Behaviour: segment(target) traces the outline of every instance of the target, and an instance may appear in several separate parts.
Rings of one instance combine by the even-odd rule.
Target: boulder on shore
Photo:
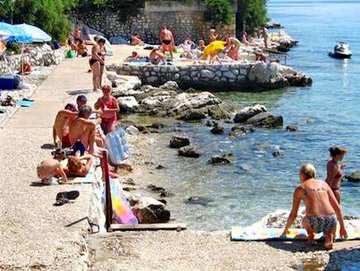
[[[132,210],[134,214],[137,218],[140,224],[141,223],[165,223],[169,221],[170,219],[170,211],[165,209],[165,204],[161,202],[150,197],[141,197],[132,208]]]

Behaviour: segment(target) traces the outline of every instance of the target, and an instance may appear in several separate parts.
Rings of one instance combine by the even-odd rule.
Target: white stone
[[[134,126],[131,125],[126,128],[126,132],[131,135],[136,135],[140,134],[140,131]]]
[[[127,96],[125,97],[119,97],[117,100],[121,108],[127,108],[128,110],[132,110],[138,108],[139,106],[139,104],[135,98],[136,97],[131,96]]]
[[[214,77],[215,77],[215,73],[209,70],[205,69],[203,70],[201,70],[201,77],[209,78],[210,79]]]

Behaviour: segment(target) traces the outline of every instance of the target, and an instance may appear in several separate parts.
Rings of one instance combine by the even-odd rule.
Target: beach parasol
[[[213,41],[213,42],[206,46],[203,52],[202,59],[206,60],[208,56],[210,56],[212,57],[216,55],[224,49],[225,47],[226,42],[222,41]]]
[[[24,24],[20,24],[14,25],[14,26],[19,29],[23,32],[27,34],[26,35],[31,37],[33,43],[34,42],[47,42],[51,41],[52,38],[45,32],[41,29],[35,26],[30,25],[23,23]]]
[[[24,31],[24,30],[13,25],[2,22],[0,22],[0,32],[6,33],[10,35],[7,37],[7,41],[10,42],[25,43],[29,43],[33,42],[33,40],[31,36]]]

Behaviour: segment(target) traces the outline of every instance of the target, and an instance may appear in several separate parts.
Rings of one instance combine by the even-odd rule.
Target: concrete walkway
[[[52,127],[57,111],[63,108],[67,102],[75,102],[76,97],[80,92],[84,93],[93,100],[101,94],[92,92],[91,73],[87,73],[88,65],[88,59],[65,59],[38,88],[32,98],[35,100],[33,107],[20,109],[0,132],[0,162],[0,211],[0,270],[12,270],[16,269],[25,270],[82,270],[87,267],[80,258],[85,249],[84,237],[88,227],[87,222],[83,221],[69,228],[64,226],[88,215],[91,185],[69,185],[35,186],[31,182],[37,182],[36,169],[37,164],[51,155],[52,143]],[[53,206],[57,192],[73,190],[80,190],[80,197],[73,203],[58,207]]]

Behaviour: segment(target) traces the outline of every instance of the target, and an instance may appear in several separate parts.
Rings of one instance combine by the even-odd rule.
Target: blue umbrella
[[[22,29],[13,25],[2,22],[0,22],[0,31],[9,34],[9,36],[7,39],[7,41],[11,42],[24,43],[32,43],[33,41],[32,37],[28,34]]]
[[[29,36],[32,38],[32,42],[46,42],[51,41],[52,38],[45,32],[41,29],[35,26],[30,25],[23,23],[25,24],[19,24],[14,26],[18,28],[19,28]]]

